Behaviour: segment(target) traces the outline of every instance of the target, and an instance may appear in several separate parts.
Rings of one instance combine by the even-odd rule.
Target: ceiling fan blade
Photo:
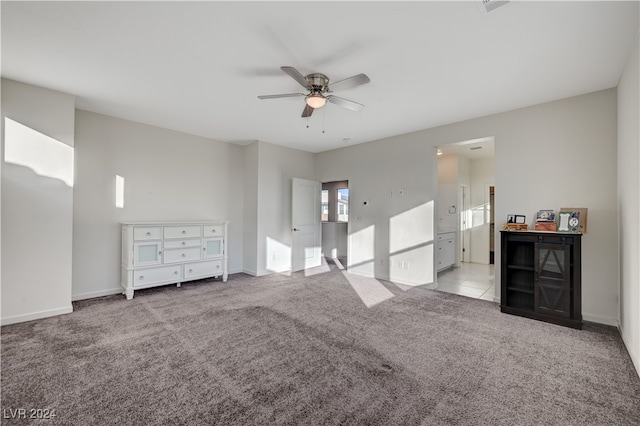
[[[304,118],[309,117],[311,116],[314,110],[315,109],[309,106],[310,105],[305,105],[305,107],[301,116],[302,117]]]
[[[370,81],[369,77],[362,73],[357,75],[356,75],[330,84],[330,88],[333,92],[334,89],[343,90],[349,89],[363,84],[369,83]]]
[[[347,99],[331,95],[326,97],[328,101],[332,103],[351,110],[357,112],[363,109],[364,105]]]
[[[290,93],[286,94],[282,94],[266,95],[261,95],[257,97],[260,99],[270,99],[279,98],[292,97],[305,96],[305,94],[299,93]]]
[[[280,69],[286,73],[295,80],[306,89],[311,89],[311,87],[309,83],[303,75],[296,69],[292,67],[288,66],[282,66]]]

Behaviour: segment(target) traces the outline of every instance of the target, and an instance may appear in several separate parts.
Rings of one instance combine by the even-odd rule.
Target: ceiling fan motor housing
[[[305,76],[305,78],[308,82],[311,87],[312,93],[324,93],[328,91],[329,78],[325,75],[320,73],[313,73]]]

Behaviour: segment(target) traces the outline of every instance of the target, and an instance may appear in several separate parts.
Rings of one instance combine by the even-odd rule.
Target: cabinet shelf
[[[511,265],[510,265],[506,265],[508,269],[517,270],[530,271],[534,271],[534,267],[532,266]]]
[[[549,322],[578,329],[582,328],[581,301],[581,234],[573,234],[529,231],[525,232],[501,231],[501,311],[507,313]]]
[[[533,294],[534,292],[533,288],[529,288],[518,286],[513,286],[507,285],[507,290],[509,291],[520,292],[529,294]]]

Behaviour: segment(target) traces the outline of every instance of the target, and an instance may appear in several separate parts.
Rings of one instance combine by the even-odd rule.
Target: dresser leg
[[[125,293],[126,295],[127,300],[131,300],[132,299],[134,294],[134,290],[132,289],[127,289]]]
[[[180,288],[181,287],[181,283],[179,281],[177,284],[176,282],[176,287]]]

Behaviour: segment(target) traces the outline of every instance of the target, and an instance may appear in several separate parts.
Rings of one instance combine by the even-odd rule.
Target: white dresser
[[[179,287],[182,282],[210,277],[222,277],[223,281],[227,282],[227,235],[228,221],[211,221],[207,222],[139,222],[122,224],[122,246],[121,287],[128,300],[132,299],[135,290],[174,283]]]
[[[455,253],[456,255],[455,246],[455,232],[437,233],[437,241],[436,245],[437,249],[436,254],[437,270],[438,272],[453,266],[455,263]]]

